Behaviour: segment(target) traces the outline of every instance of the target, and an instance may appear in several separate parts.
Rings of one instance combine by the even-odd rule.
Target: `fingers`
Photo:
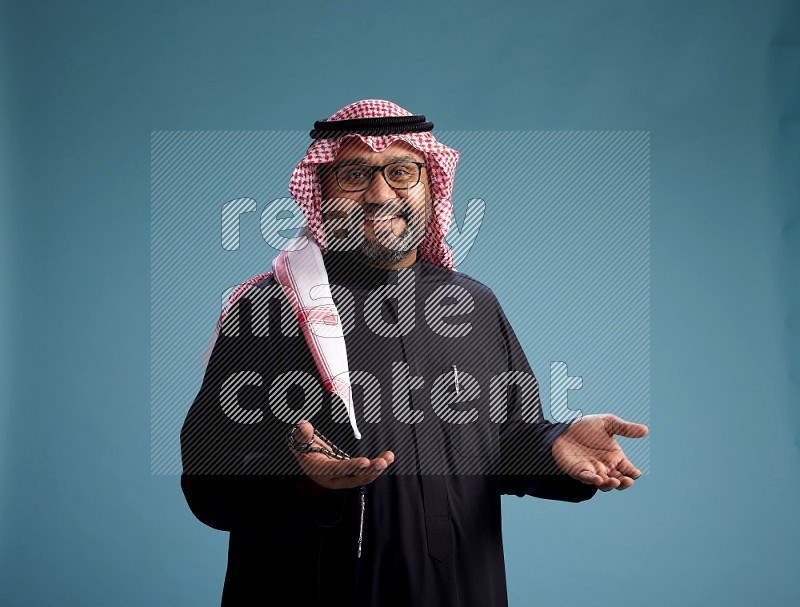
[[[592,484],[598,487],[602,482],[602,477],[594,472],[587,470],[579,472],[576,478],[581,481],[587,484]]]
[[[371,460],[364,458],[357,458],[350,460],[331,460],[320,454],[306,454],[301,456],[301,465],[306,475],[312,480],[323,487],[330,489],[352,488],[373,482],[385,468],[376,468],[372,466]]]
[[[369,460],[366,458],[356,458],[364,461],[349,469],[348,473],[338,476],[329,477],[323,480],[320,484],[328,483],[331,488],[353,488],[366,485],[375,481],[389,466],[391,462],[386,459],[393,461],[395,457],[389,451],[387,457],[379,457]],[[346,469],[342,468],[342,472]]]
[[[293,434],[294,438],[299,442],[307,443],[311,438],[313,434],[313,427],[309,421],[301,420],[298,425]]]
[[[616,488],[620,487],[621,483],[619,479],[613,476],[606,476],[602,480],[601,484],[597,485],[600,490],[606,492]]]
[[[620,486],[617,487],[618,490],[624,490],[634,485],[635,481],[631,478],[625,476],[620,478]]]
[[[606,417],[606,422],[609,426],[609,431],[614,434],[630,438],[640,438],[645,436],[649,433],[649,429],[646,425],[624,420],[617,416],[609,413]]]
[[[296,441],[302,443],[308,443],[314,436],[314,441],[313,446],[320,447],[331,450],[331,446],[317,435],[314,435],[314,428],[312,424],[305,420],[301,420],[298,424],[298,426],[293,435]]]
[[[591,484],[603,491],[608,491],[621,485],[621,481],[615,477],[605,476],[589,471],[584,471],[579,474],[578,479],[587,484]]]
[[[369,477],[371,482],[386,470],[394,461],[394,454],[390,451],[386,451],[372,460],[367,460],[369,464],[357,472],[368,479]]]
[[[641,471],[637,468],[625,457],[617,464],[616,468],[621,474],[631,478],[635,480],[641,476]]]
[[[304,472],[308,477],[322,487],[330,489],[352,488],[365,485],[373,482],[396,460],[393,451],[384,451],[375,458],[359,457],[344,460],[334,459],[323,453],[315,452],[302,453],[297,451],[292,451]],[[313,426],[308,421],[302,420],[293,434],[295,440],[302,443],[308,443],[314,435]],[[331,446],[317,435],[312,446],[332,450]]]
[[[587,484],[591,484],[601,488],[607,483],[609,478],[607,473],[607,469],[605,465],[598,461],[585,461],[574,468],[577,474],[573,473],[572,476],[578,480]]]
[[[390,452],[386,452],[373,459],[358,457],[346,460],[340,460],[332,459],[323,454],[318,453],[298,454],[302,466],[306,474],[324,476],[334,479],[349,477],[369,478],[373,480],[388,468],[394,460],[394,455]]]
[[[615,488],[618,490],[624,490],[630,487],[635,483],[634,479],[621,473],[619,470],[614,470],[609,473],[609,477],[615,478],[619,483]]]
[[[631,487],[634,483],[634,479],[617,469],[609,469],[604,465],[599,462],[592,463],[588,462],[584,462],[579,471],[572,476],[582,482],[593,485],[602,491],[607,492],[613,489],[623,490]]]
[[[601,490],[606,492],[612,490],[612,489],[623,490],[630,488],[635,484],[635,478],[625,474],[617,469],[609,471],[607,475],[597,475],[600,477],[600,481],[594,484]]]
[[[389,465],[394,462],[395,458],[395,456],[392,451],[383,451],[377,458],[381,458],[386,461]]]

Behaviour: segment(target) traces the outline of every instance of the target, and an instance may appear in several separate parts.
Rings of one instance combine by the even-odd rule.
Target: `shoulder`
[[[241,283],[232,290],[227,303],[227,307],[231,307],[239,300],[243,297],[256,291],[272,287],[278,284],[272,271],[267,271],[251,278]]]
[[[216,331],[219,332],[223,327],[232,310],[240,304],[244,300],[248,299],[250,294],[259,290],[264,289],[277,284],[271,271],[267,271],[246,280],[231,290],[227,300],[220,313],[216,326]]]
[[[252,283],[250,288],[255,289],[263,289],[271,287],[278,285],[277,281],[274,276],[274,275],[271,271],[261,275]]]

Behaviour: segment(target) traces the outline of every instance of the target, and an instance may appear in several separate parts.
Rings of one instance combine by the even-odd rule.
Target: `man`
[[[314,127],[314,142],[292,176],[290,191],[305,215],[306,227],[273,263],[273,271],[246,282],[226,307],[201,388],[182,427],[183,491],[194,514],[206,524],[231,533],[223,606],[275,601],[285,593],[306,605],[490,606],[507,605],[499,496],[512,493],[575,502],[591,498],[597,490],[628,489],[641,474],[620,449],[613,435],[642,437],[648,428],[610,415],[587,416],[570,424],[552,424],[543,418],[535,376],[492,290],[454,269],[452,253],[443,238],[450,224],[452,181],[459,154],[437,142],[430,132],[432,124],[389,102],[369,99],[349,105]]]

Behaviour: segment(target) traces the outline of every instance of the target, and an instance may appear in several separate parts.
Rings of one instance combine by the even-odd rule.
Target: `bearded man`
[[[363,100],[344,107],[310,131],[314,142],[293,172],[289,190],[305,216],[305,226],[275,260],[272,269],[237,288],[223,312],[203,382],[182,429],[183,490],[191,510],[205,524],[231,533],[222,605],[251,605],[287,594],[305,605],[485,607],[507,605],[501,522],[501,494],[581,502],[599,490],[627,489],[641,474],[623,453],[613,436],[643,437],[648,427],[607,414],[586,416],[570,423],[552,423],[544,419],[536,380],[511,326],[490,288],[453,268],[453,255],[444,238],[451,223],[453,178],[459,154],[433,138],[431,123],[386,100]]]

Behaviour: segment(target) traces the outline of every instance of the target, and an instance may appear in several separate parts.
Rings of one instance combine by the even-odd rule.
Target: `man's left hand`
[[[632,486],[641,473],[627,458],[614,437],[614,434],[631,438],[640,438],[646,436],[649,431],[646,425],[626,421],[613,414],[596,414],[585,416],[571,424],[569,428],[557,438],[552,447],[552,453],[557,465],[570,476],[587,484],[592,484],[604,491],[615,489],[622,490]]]

